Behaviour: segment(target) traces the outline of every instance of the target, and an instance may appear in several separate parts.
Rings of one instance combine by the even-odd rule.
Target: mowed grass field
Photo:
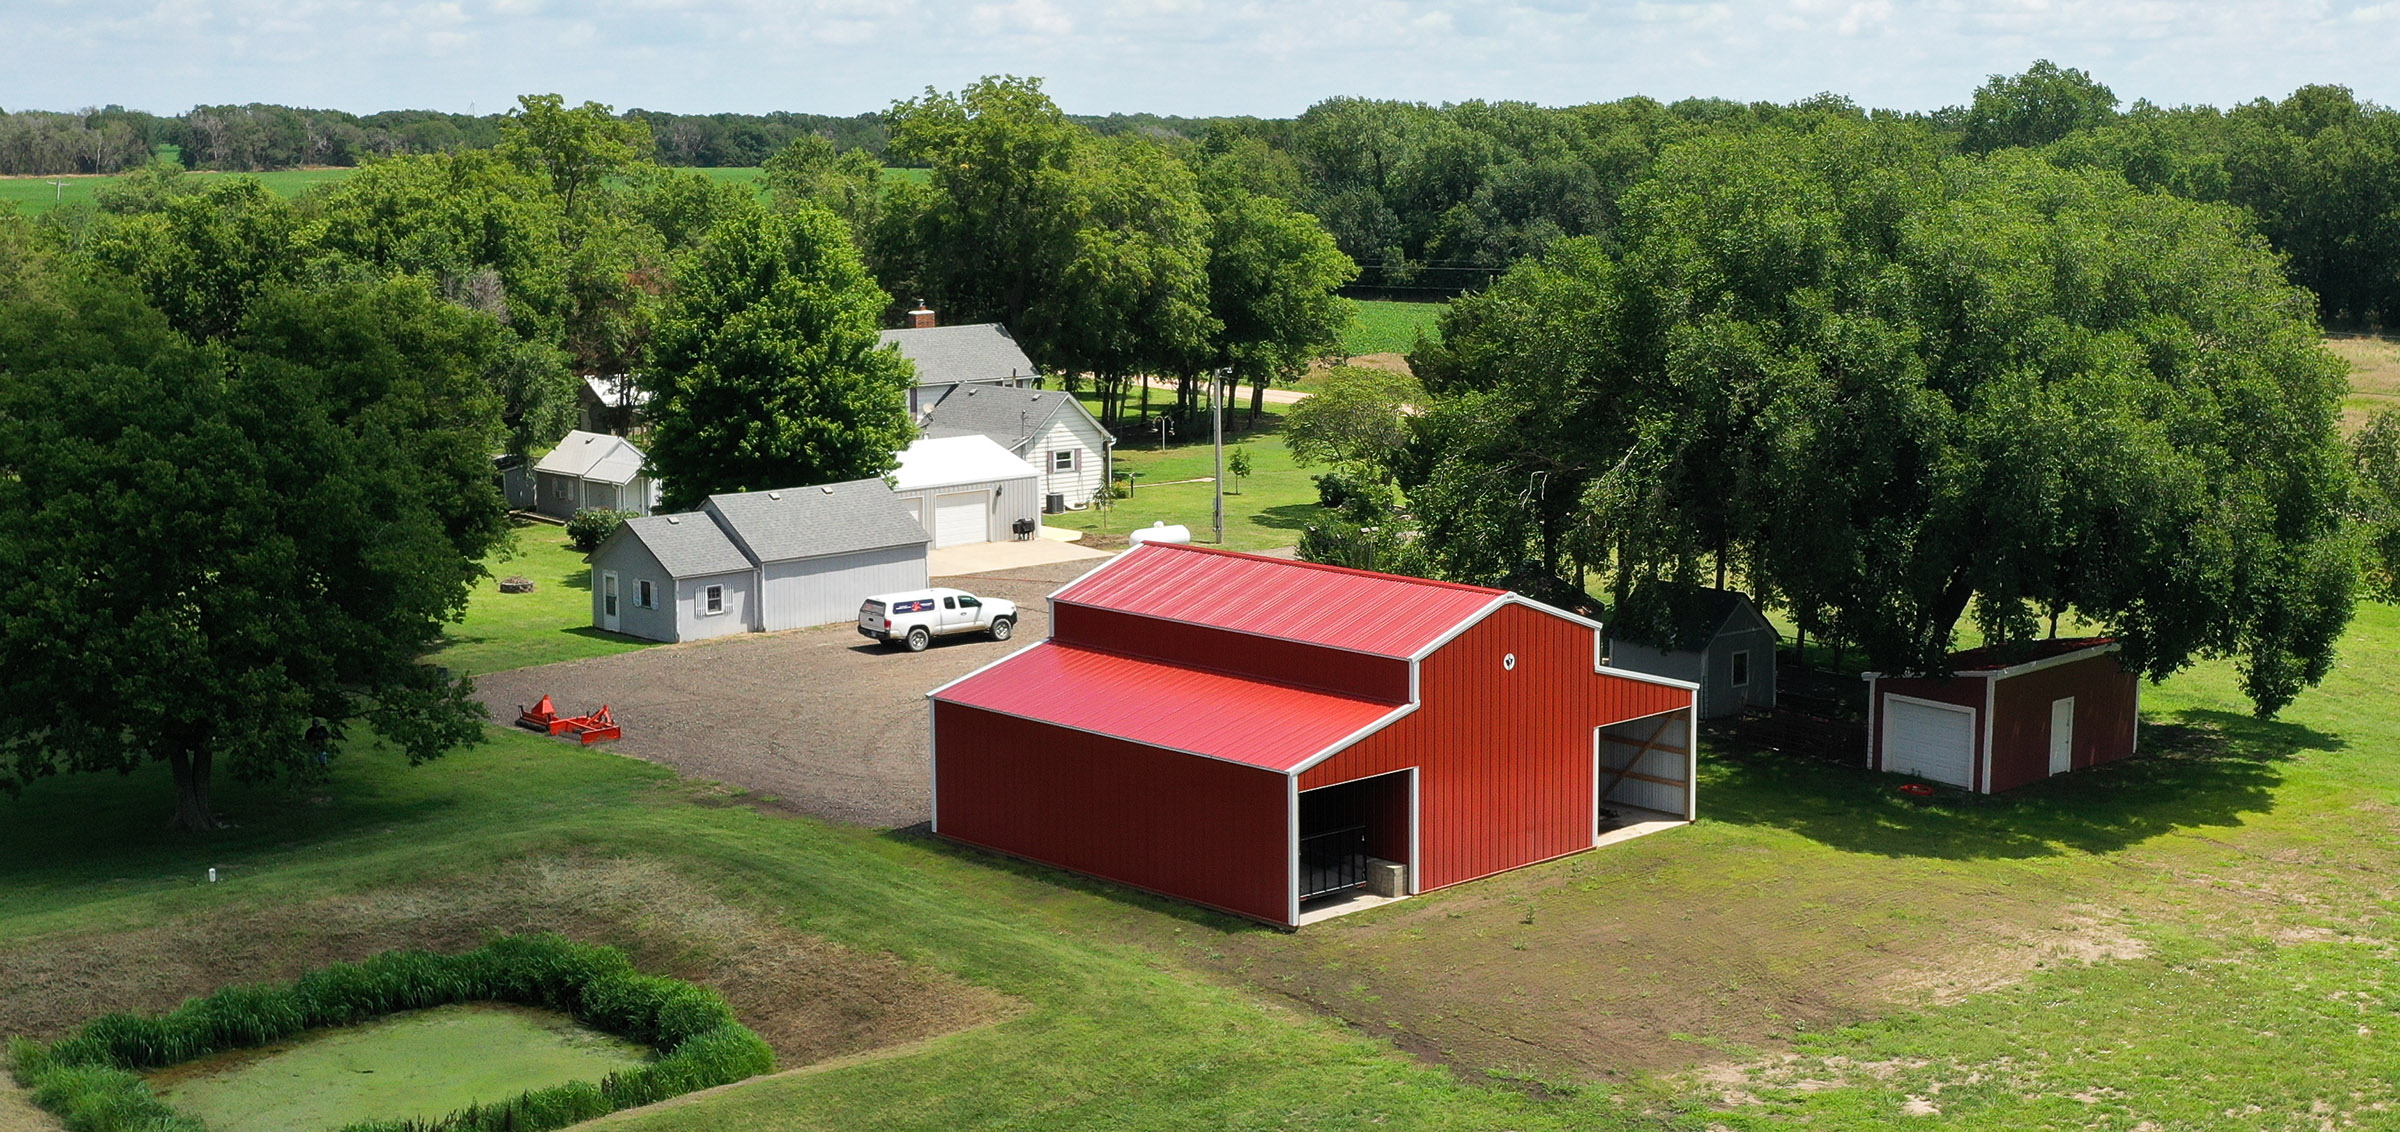
[[[649,646],[652,641],[593,628],[590,571],[586,557],[571,546],[562,527],[537,522],[518,525],[511,556],[496,557],[484,565],[490,574],[474,586],[464,620],[446,629],[447,644],[427,660],[470,675],[606,655]],[[534,580],[537,589],[527,594],[500,593],[498,581],[518,574]]]
[[[23,215],[37,215],[63,203],[91,203],[100,187],[120,179],[117,175],[78,175],[54,177],[0,177],[0,202],[15,202]],[[248,173],[199,172],[192,175],[202,177],[255,177],[273,191],[285,197],[298,197],[312,187],[347,177],[353,170],[346,168],[321,168]]]
[[[428,937],[473,941],[478,924],[642,940],[658,963],[740,971],[741,956],[809,956],[821,981],[911,1043],[780,1047],[851,1051],[719,1093],[608,1122],[637,1129],[1227,1128],[1688,1129],[2278,1129],[2376,1127],[2400,1101],[2400,919],[2400,613],[2363,606],[2332,678],[2271,723],[2247,716],[2227,664],[2207,664],[2147,692],[2142,756],[1999,798],[1908,802],[1882,776],[1717,744],[1703,747],[1700,823],[1287,934],[917,836],[820,824],[633,760],[511,730],[415,770],[362,736],[322,784],[220,784],[221,807],[238,828],[203,842],[164,833],[165,774],[47,778],[0,809],[0,1013],[53,1037],[63,1008],[163,1007],[180,995]],[[943,1020],[908,1031],[878,1012],[895,987]],[[743,1000],[773,1018],[779,999],[735,979]]]
[[[1160,522],[1191,527],[1195,542],[1211,544],[1214,492],[1214,451],[1209,435],[1171,436],[1162,450],[1154,434],[1134,432],[1135,414],[1130,410],[1114,459],[1117,473],[1138,472],[1132,498],[1116,500],[1113,505],[1043,517],[1046,525],[1092,532],[1092,546],[1121,547],[1130,531]],[[1239,407],[1225,410],[1227,454],[1239,447],[1248,451],[1254,474],[1238,481],[1228,473],[1225,483],[1225,548],[1252,552],[1293,546],[1307,526],[1322,514],[1313,475],[1325,469],[1298,467],[1281,437],[1282,416],[1289,406],[1268,403],[1256,427],[1247,427],[1247,387],[1243,389]],[[1171,403],[1173,391],[1153,390],[1154,404]],[[1081,394],[1087,409],[1099,414],[1097,396]]]
[[[2345,434],[2354,434],[2374,413],[2400,407],[2400,341],[2387,337],[2339,335],[2328,337],[2327,346],[2351,365],[2351,393],[2344,401],[2342,427]]]

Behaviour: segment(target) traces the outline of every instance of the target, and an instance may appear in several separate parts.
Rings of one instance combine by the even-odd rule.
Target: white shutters
[[[934,547],[940,547],[988,541],[987,492],[973,492],[937,495],[934,500],[935,508]]]
[[[1883,700],[1883,769],[1917,776],[1967,789],[1973,789],[1973,758],[1974,712],[1967,708],[1886,696]]]
[[[2067,697],[2052,701],[2051,705],[2049,735],[2049,774],[2056,775],[2067,773],[2073,769],[2073,735],[2075,698]]]

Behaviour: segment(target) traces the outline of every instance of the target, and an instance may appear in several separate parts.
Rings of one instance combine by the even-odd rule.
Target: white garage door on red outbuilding
[[[1883,768],[1967,789],[1973,789],[1973,766],[1975,713],[1969,708],[1889,695],[1883,698],[1882,740]]]

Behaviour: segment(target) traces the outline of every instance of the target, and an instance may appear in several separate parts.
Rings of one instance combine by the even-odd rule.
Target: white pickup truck
[[[858,614],[858,633],[887,644],[899,643],[914,653],[924,651],[935,636],[983,632],[1000,641],[1010,640],[1018,614],[1016,604],[1005,599],[987,599],[955,589],[936,588],[867,597]]]

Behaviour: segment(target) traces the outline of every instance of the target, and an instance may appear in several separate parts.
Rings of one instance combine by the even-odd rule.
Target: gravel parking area
[[[922,655],[877,645],[846,624],[653,648],[605,657],[493,673],[477,678],[477,693],[498,723],[512,722],[520,708],[549,693],[562,713],[583,713],[610,704],[626,736],[607,745],[619,753],[675,767],[687,776],[717,780],[777,798],[781,804],[829,820],[875,827],[901,827],[930,818],[928,690],[1049,635],[1047,595],[1099,563],[1088,560],[936,580],[933,584],[1014,600],[1021,608],[1015,639],[1002,644],[980,635],[942,639]]]

